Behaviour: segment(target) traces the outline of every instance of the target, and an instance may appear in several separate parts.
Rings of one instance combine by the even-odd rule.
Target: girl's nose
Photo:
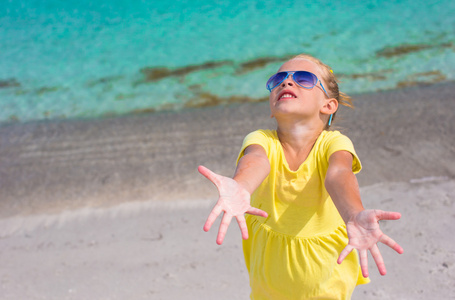
[[[294,82],[292,76],[288,76],[281,84],[282,88],[283,87],[287,86],[285,85],[292,86],[294,85]]]
[[[293,80],[291,79],[286,79],[286,80],[282,82],[281,86],[283,87],[288,86],[293,86],[294,84]]]

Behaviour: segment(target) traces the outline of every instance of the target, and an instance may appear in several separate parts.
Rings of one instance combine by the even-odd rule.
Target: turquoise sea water
[[[161,1],[102,0],[98,1],[11,0],[0,5],[0,122],[20,122],[49,119],[94,118],[167,109],[178,109],[247,101],[261,101],[267,96],[266,81],[288,57],[304,52],[312,54],[329,64],[342,81],[341,90],[351,94],[376,91],[420,84],[455,80],[455,1],[290,1]]]

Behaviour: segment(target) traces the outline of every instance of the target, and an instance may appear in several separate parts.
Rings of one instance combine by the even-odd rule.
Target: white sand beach
[[[0,299],[249,299],[248,274],[244,266],[240,235],[237,226],[231,226],[223,246],[215,244],[216,230],[206,233],[201,229],[217,195],[214,187],[196,172],[197,165],[202,164],[224,175],[232,175],[236,155],[245,134],[257,128],[273,127],[273,121],[268,118],[268,105],[263,103],[210,108],[177,113],[157,114],[91,121],[43,122],[0,126]],[[404,247],[402,256],[385,247],[381,247],[389,274],[380,277],[372,259],[370,263],[371,283],[357,288],[352,299],[455,299],[455,241],[451,235],[455,230],[455,126],[453,120],[455,108],[455,84],[447,83],[357,96],[355,111],[344,109],[337,124],[353,141],[364,168],[358,176],[365,207],[402,212],[402,220],[381,223],[383,231]]]

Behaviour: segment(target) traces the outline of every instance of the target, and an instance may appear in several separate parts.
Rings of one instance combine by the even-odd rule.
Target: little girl
[[[214,173],[201,165],[198,171],[215,184],[218,189],[220,197],[204,225],[204,230],[208,231],[222,211],[223,215],[216,242],[222,243],[232,217],[236,218],[242,232],[244,256],[250,279],[251,299],[349,299],[356,285],[368,283],[367,251],[370,250],[381,275],[387,274],[384,262],[377,246],[378,241],[384,243],[399,253],[403,252],[402,248],[380,230],[378,220],[397,220],[402,216],[398,213],[364,209],[360,197],[359,189],[355,174],[361,170],[361,164],[350,139],[336,131],[328,131],[335,117],[339,104],[351,106],[350,98],[339,91],[337,81],[330,68],[314,57],[302,54],[284,63],[276,74],[267,81],[271,113],[277,123],[277,130],[258,130],[246,136],[238,158],[236,171],[232,179]]]

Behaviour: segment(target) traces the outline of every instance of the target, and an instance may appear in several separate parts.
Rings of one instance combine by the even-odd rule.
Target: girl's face
[[[293,80],[292,75],[291,75],[271,91],[269,98],[270,107],[272,115],[278,120],[283,117],[296,116],[301,119],[310,120],[320,120],[320,111],[325,102],[328,98],[324,91],[321,87],[319,83],[311,89],[307,89],[300,86]],[[288,71],[307,71],[313,73],[321,80],[322,76],[321,71],[318,65],[311,61],[303,59],[293,59],[283,64],[277,72]]]

